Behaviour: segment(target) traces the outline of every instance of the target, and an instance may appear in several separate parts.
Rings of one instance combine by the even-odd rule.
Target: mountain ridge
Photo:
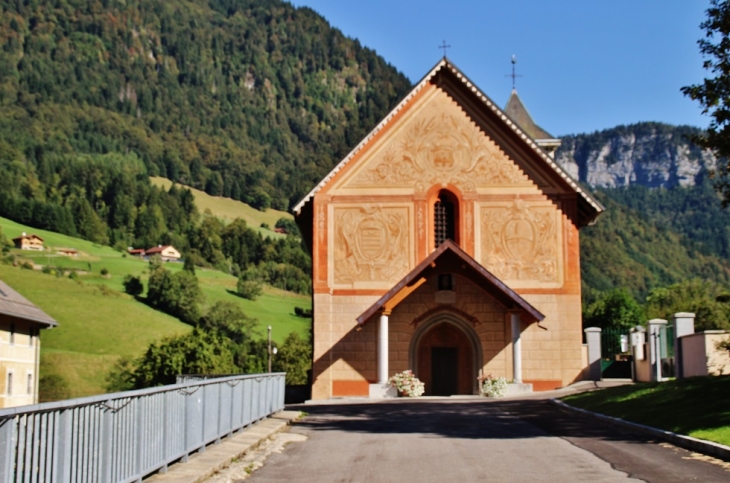
[[[701,134],[701,129],[689,126],[676,126],[655,122],[642,122],[589,133],[568,135],[561,138],[562,143],[556,154],[556,162],[578,181],[594,188],[616,188],[638,185],[654,188],[686,187],[701,184],[717,166],[718,159],[711,151],[701,149],[692,143],[692,137]]]

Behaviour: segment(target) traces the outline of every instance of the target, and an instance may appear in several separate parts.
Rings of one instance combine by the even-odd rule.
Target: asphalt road
[[[524,482],[528,481],[593,482],[730,482],[730,464],[697,455],[633,432],[607,425],[592,418],[565,411],[545,400],[493,401],[483,400],[447,399],[399,399],[380,403],[312,405],[298,407],[309,414],[290,429],[302,442],[289,443],[282,452],[270,455],[263,466],[251,475],[246,482]]]

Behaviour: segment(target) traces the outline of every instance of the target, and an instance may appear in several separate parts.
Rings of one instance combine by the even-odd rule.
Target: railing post
[[[61,411],[57,419],[56,436],[54,443],[54,453],[53,457],[55,465],[54,466],[52,481],[57,482],[65,483],[70,481],[70,468],[72,460],[70,453],[72,446],[72,432],[73,408],[69,408]]]
[[[14,466],[13,461],[15,453],[16,437],[16,426],[15,421],[16,417],[0,420],[0,481],[7,482],[14,481],[13,474]]]
[[[114,417],[114,413],[108,408],[100,409],[102,412],[102,419],[100,443],[101,449],[100,461],[101,471],[100,470],[101,481],[111,481],[112,467],[112,453],[113,449],[112,440],[112,418]],[[110,406],[111,401],[105,403]]]

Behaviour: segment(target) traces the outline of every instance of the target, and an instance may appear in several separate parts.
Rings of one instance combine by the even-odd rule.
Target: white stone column
[[[597,327],[592,327],[584,329],[586,338],[589,372],[589,379],[595,381],[600,381],[602,374],[601,361],[602,357],[601,342],[601,335],[602,329]]]
[[[667,320],[663,319],[652,319],[648,321],[650,357],[651,369],[651,377],[652,381],[660,381],[664,380],[661,369],[661,344],[665,343],[660,339],[662,330],[661,329],[667,325]]]
[[[388,330],[389,312],[383,311],[381,314],[379,321],[378,340],[378,383],[382,384],[386,384],[388,380],[388,374],[389,370],[388,366],[389,350]]]
[[[513,378],[515,383],[522,383],[522,362],[521,339],[521,321],[518,313],[512,312],[511,317],[512,346],[513,352]]]
[[[678,379],[684,377],[683,370],[683,356],[680,338],[687,335],[694,334],[695,331],[694,326],[695,313],[675,313],[671,318],[672,324],[674,327],[674,343],[675,375]]]

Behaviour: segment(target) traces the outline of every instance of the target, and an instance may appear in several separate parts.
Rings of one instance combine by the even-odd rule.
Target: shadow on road
[[[644,443],[650,440],[646,436],[617,428],[586,416],[568,412],[545,400],[513,400],[509,401],[481,400],[416,400],[398,399],[391,402],[340,404],[305,405],[290,407],[309,413],[300,424],[317,431],[338,431],[387,434],[419,434],[445,438],[488,439],[517,439],[529,437],[544,437],[546,433],[560,437],[587,438],[629,442]]]

